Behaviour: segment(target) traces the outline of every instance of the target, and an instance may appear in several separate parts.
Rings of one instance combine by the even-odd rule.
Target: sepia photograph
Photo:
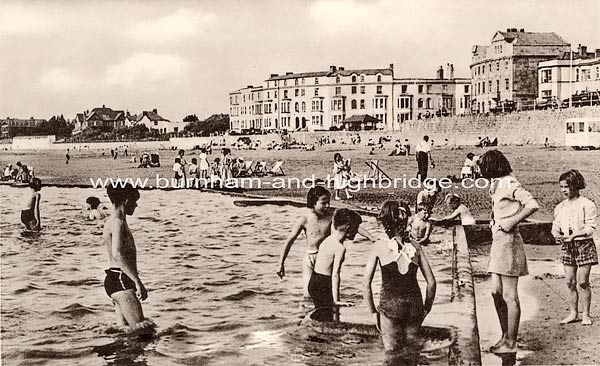
[[[600,365],[600,270],[598,264],[600,185],[600,0],[581,0],[1,0],[0,17],[0,366],[217,366]]]

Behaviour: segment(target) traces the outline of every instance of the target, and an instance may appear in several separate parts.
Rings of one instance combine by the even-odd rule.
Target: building
[[[571,95],[584,93],[594,91],[600,91],[600,49],[596,49],[595,52],[587,52],[587,47],[579,45],[576,53],[567,52],[557,59],[548,61],[540,62],[538,66],[538,74],[539,90],[538,99],[541,101],[555,101],[557,106],[564,100],[568,99]]]
[[[457,110],[456,90],[464,90],[464,86],[458,89],[456,85],[469,85],[469,79],[454,79],[452,66],[448,64],[447,79],[443,75],[443,68],[436,79],[395,79],[393,64],[387,68],[347,70],[343,67],[331,66],[328,71],[298,73],[288,72],[283,75],[273,74],[259,86],[249,86],[229,93],[230,115],[230,130],[238,132],[269,131],[273,130],[308,131],[339,129],[345,128],[341,122],[353,116],[368,115],[378,119],[377,129],[394,130],[399,129],[404,121],[434,116],[455,114]],[[468,103],[470,95],[462,103]]]
[[[157,109],[153,109],[152,111],[144,111],[138,115],[136,121],[133,125],[144,125],[151,131],[155,131],[160,134],[165,134],[182,132],[184,127],[188,123],[180,122],[173,122],[167,119],[162,117],[157,113]]]
[[[108,108],[103,105],[102,108],[95,108],[88,112],[84,113],[85,120],[83,121],[81,127],[81,131],[89,127],[109,127],[113,129],[116,128],[125,127],[125,112],[121,110],[113,110],[110,108]]]
[[[21,130],[26,134],[28,129],[32,129],[39,126],[43,123],[48,121],[44,119],[36,119],[32,117],[29,119],[24,119],[12,118],[8,117],[5,119],[0,119],[0,129],[2,138],[9,138],[12,136],[12,132],[16,130]]]
[[[471,91],[472,111],[480,113],[488,112],[493,108],[500,107],[505,100],[515,102],[518,109],[527,109],[532,108],[538,95],[537,69],[540,62],[555,59],[570,50],[570,44],[554,33],[527,32],[523,29],[510,28],[505,32],[497,31],[492,38],[491,45],[474,45],[472,51],[472,62],[470,66],[472,84]]]

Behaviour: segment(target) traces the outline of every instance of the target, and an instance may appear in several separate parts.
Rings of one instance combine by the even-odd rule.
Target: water
[[[232,197],[193,191],[143,191],[134,217],[127,218],[138,248],[138,267],[141,279],[149,290],[149,297],[143,304],[145,315],[157,323],[160,337],[144,342],[106,332],[114,321],[114,309],[103,288],[104,271],[108,266],[105,249],[101,242],[102,225],[84,220],[82,210],[87,197],[93,195],[109,203],[103,190],[46,187],[42,189],[42,234],[27,236],[20,222],[19,200],[27,189],[0,186],[1,205],[1,328],[3,365],[283,365],[380,365],[386,360],[381,343],[377,338],[351,336],[322,337],[298,326],[306,311],[302,298],[301,263],[304,241],[302,236],[297,240],[286,262],[286,279],[280,280],[276,275],[278,259],[285,239],[299,214],[299,208],[270,206],[241,208],[234,206]],[[342,300],[356,302],[354,313],[370,317],[362,301],[361,283],[370,243],[358,235],[357,240],[347,244],[348,251],[342,271]],[[439,283],[434,310],[426,322],[442,325],[448,319],[435,319],[435,307],[449,302],[451,278],[450,250],[447,241],[428,246],[427,253]],[[374,220],[365,217],[365,227],[373,233],[381,233]],[[377,302],[380,283],[379,271],[373,285]],[[441,242],[443,231],[435,231],[432,240]]]

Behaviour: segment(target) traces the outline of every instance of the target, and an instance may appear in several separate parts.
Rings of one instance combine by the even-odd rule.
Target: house
[[[126,119],[125,112],[121,110],[113,110],[103,105],[102,108],[94,108],[89,112],[85,114],[85,120],[82,126],[82,130],[89,127],[109,127],[113,129],[116,128],[125,127],[125,121]]]
[[[48,120],[42,119],[36,119],[32,117],[29,119],[24,119],[12,118],[8,117],[5,119],[0,119],[0,129],[2,138],[8,138],[12,136],[11,132],[15,130],[26,130],[34,128],[47,121]]]
[[[153,109],[152,111],[143,111],[141,114],[137,115],[137,119],[134,125],[144,124],[149,130],[153,130],[160,134],[166,134],[182,132],[184,128],[187,123],[181,122],[173,122],[163,117],[158,114],[157,109]]]

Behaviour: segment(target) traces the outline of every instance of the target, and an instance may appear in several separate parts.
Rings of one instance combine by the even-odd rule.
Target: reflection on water
[[[43,187],[41,208],[43,231],[38,235],[23,235],[18,208],[23,189],[0,186],[3,203],[0,209],[1,253],[1,328],[3,365],[32,364],[63,365],[230,365],[380,365],[386,360],[381,343],[376,337],[359,337],[351,335],[325,337],[298,326],[306,311],[302,302],[301,262],[304,239],[299,237],[287,261],[287,276],[282,281],[276,276],[277,262],[285,239],[301,209],[289,207],[236,207],[229,196],[191,191],[143,191],[135,215],[128,220],[137,245],[140,276],[149,290],[149,298],[143,304],[145,314],[157,323],[159,330],[158,338],[142,342],[107,332],[114,321],[114,308],[103,288],[104,270],[108,266],[105,248],[101,245],[102,225],[84,220],[80,210],[88,196],[93,195],[108,203],[104,190]],[[341,293],[344,300],[354,302],[356,314],[370,315],[362,303],[362,277],[370,243],[359,236],[356,241],[347,244],[348,249],[342,273]],[[425,248],[439,283],[436,306],[450,301],[451,263],[448,243],[438,243]],[[382,233],[372,218],[366,218],[365,227],[375,234]],[[377,298],[381,279],[377,273],[373,287]],[[450,320],[432,316],[431,323],[444,324]],[[434,232],[433,241],[442,240],[441,232]]]

